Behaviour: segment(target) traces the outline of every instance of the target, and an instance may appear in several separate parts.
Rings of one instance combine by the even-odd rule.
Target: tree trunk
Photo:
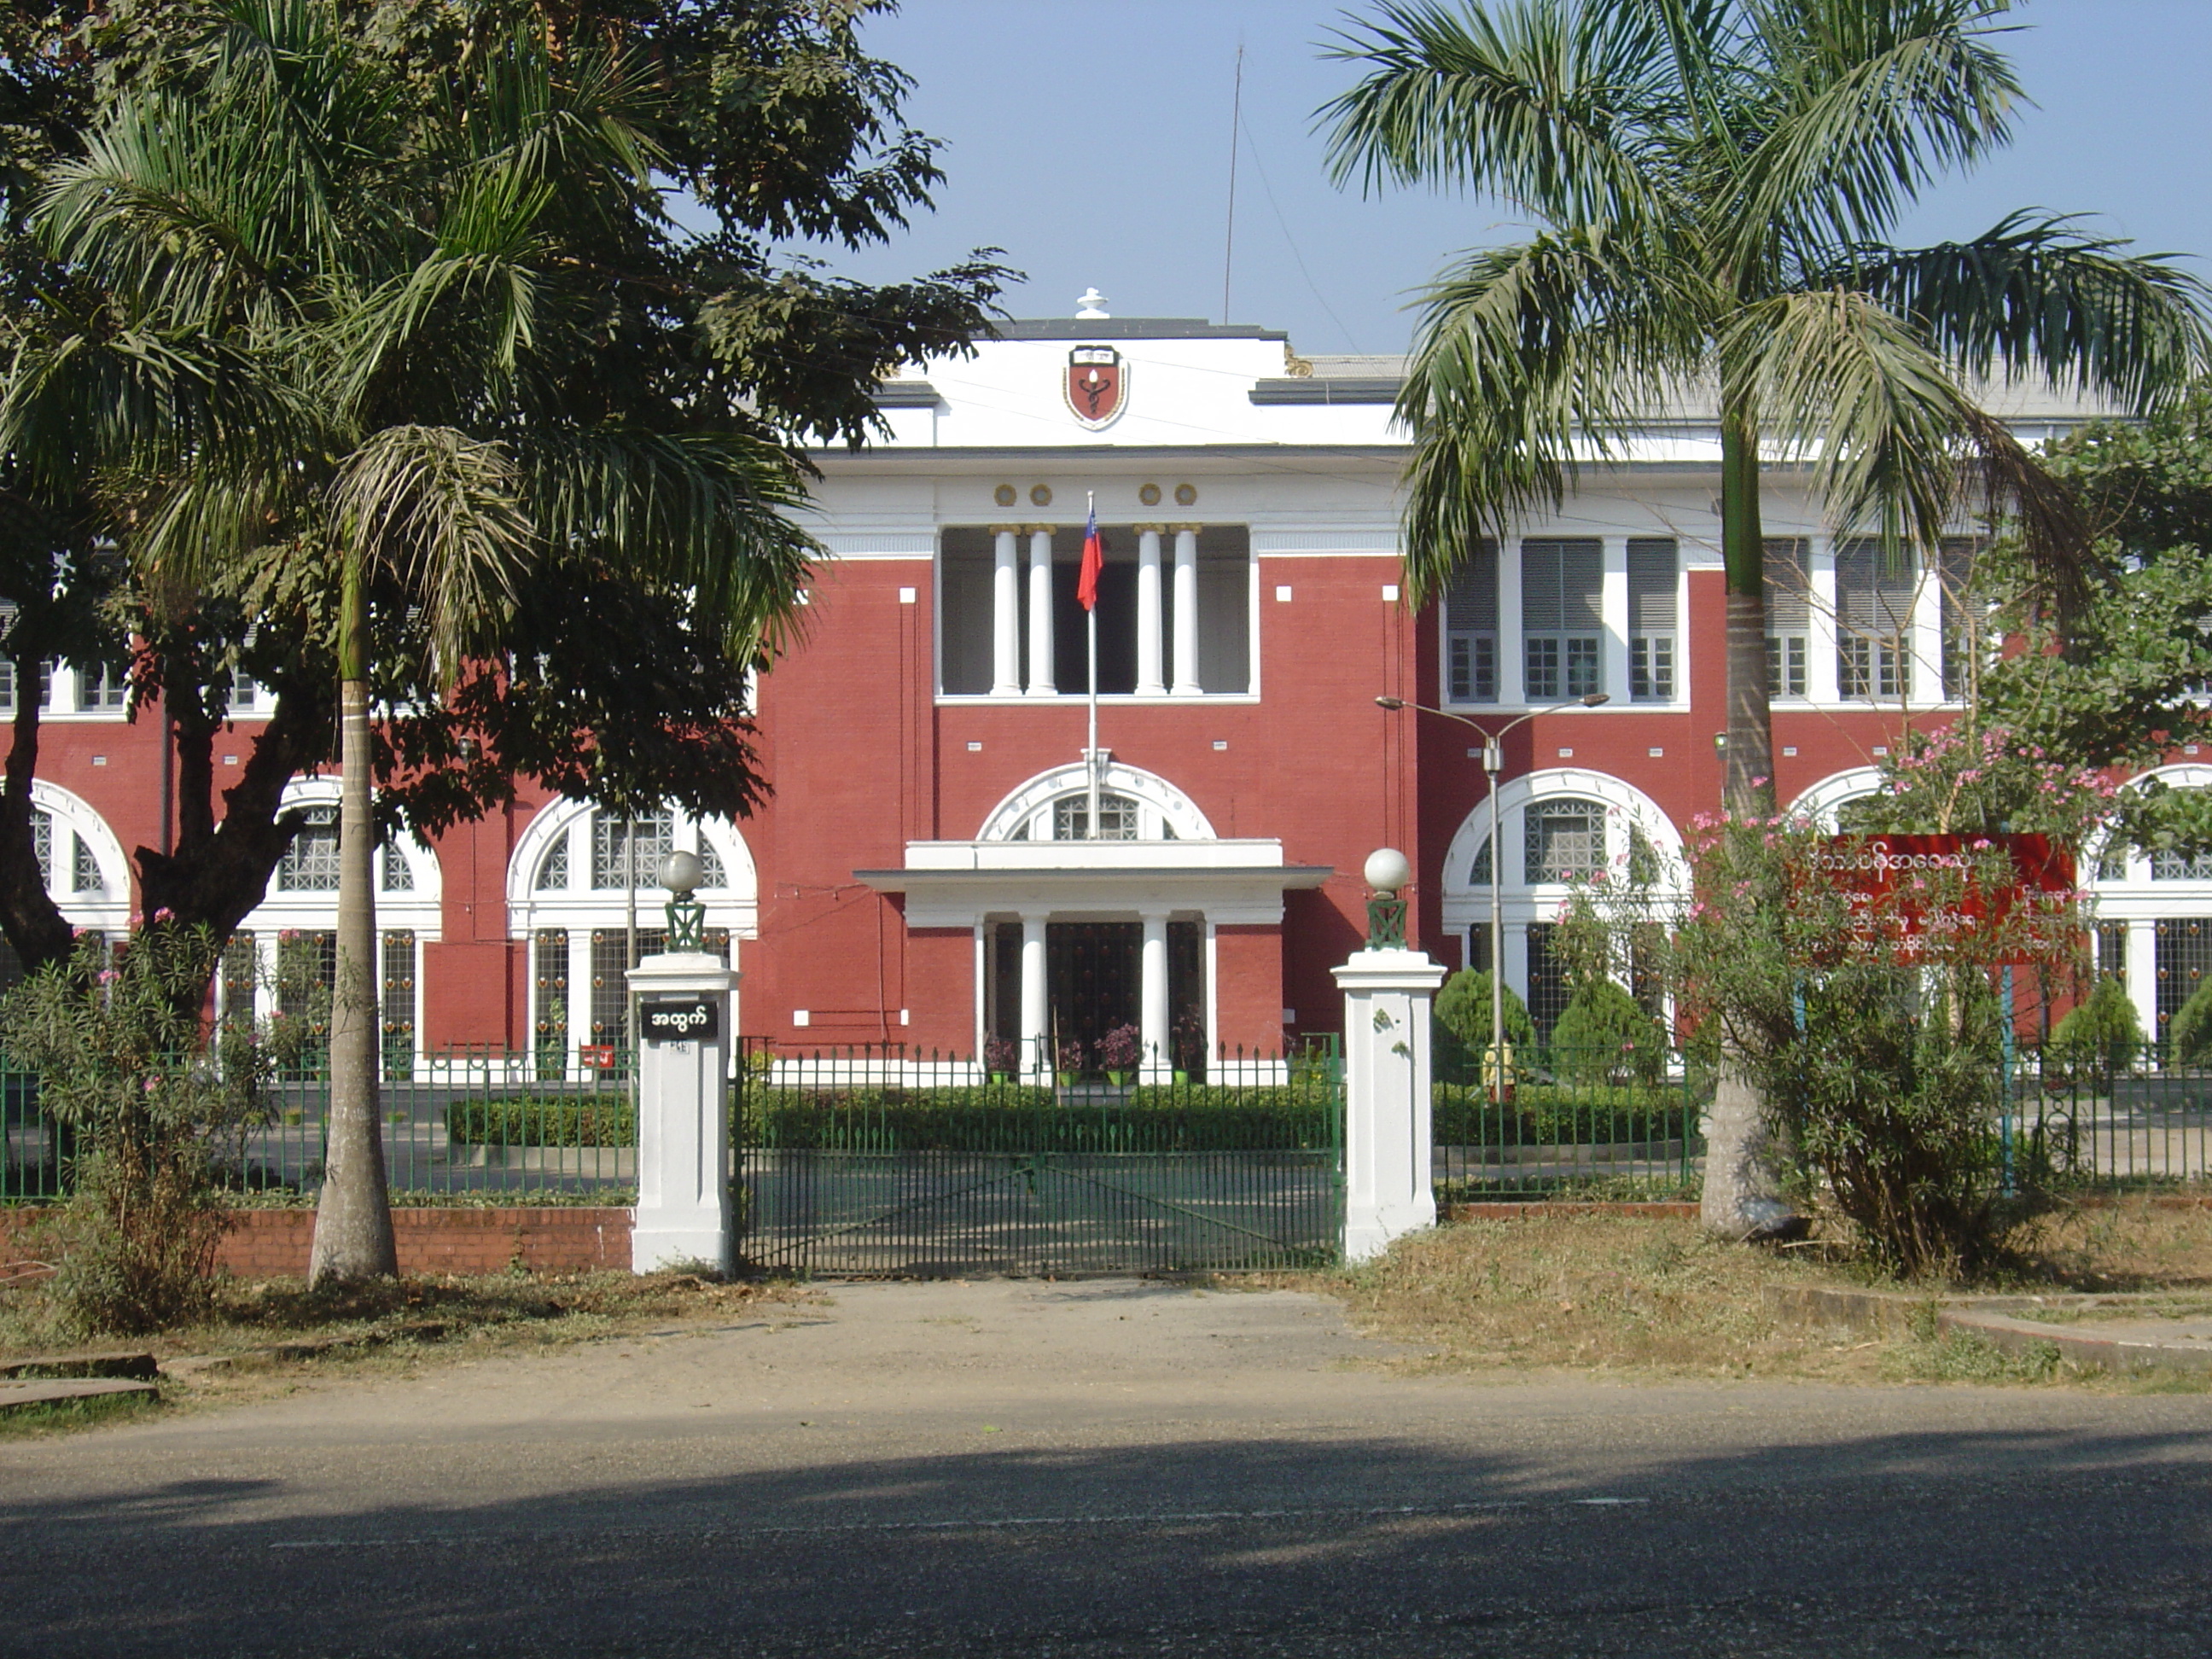
[[[1775,799],[1769,699],[1757,429],[1747,402],[1723,391],[1722,422],[1722,531],[1726,581],[1727,737],[1724,754],[1723,806],[1738,817],[1771,814]],[[1701,1221],[1708,1230],[1738,1239],[1775,1236],[1794,1231],[1796,1218],[1783,1198],[1766,1109],[1735,1042],[1724,1030],[1715,1099],[1706,1125],[1707,1157],[1701,1199]]]
[[[336,982],[332,988],[330,1086],[324,1183],[319,1194],[309,1271],[311,1285],[398,1274],[381,1138],[378,1081],[377,961],[373,877],[372,762],[368,708],[367,599],[360,556],[349,554],[343,579],[340,654],[340,753],[339,874]]]
[[[15,711],[3,785],[0,785],[0,927],[14,945],[27,973],[69,956],[74,932],[50,896],[49,882],[38,866],[33,834],[33,787],[38,764],[40,733],[38,659],[27,654],[15,659]]]

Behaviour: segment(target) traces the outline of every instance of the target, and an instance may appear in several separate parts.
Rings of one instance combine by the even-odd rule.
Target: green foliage
[[[2145,1041],[2134,1002],[2116,976],[2101,975],[2090,996],[2063,1018],[2053,1032],[2045,1055],[2063,1064],[2106,1064],[2123,1067],[2130,1064]],[[2212,1003],[2197,1018],[2212,1037]],[[2180,1021],[2173,1022],[2178,1038]]]
[[[1655,1085],[1664,1073],[1668,1054],[1667,1036],[1662,1024],[1609,978],[1586,979],[1575,989],[1553,1031],[1552,1069],[1562,1078],[1577,1083],[1633,1079]]]
[[[1468,969],[1453,973],[1440,989],[1432,1006],[1432,1019],[1452,1036],[1468,1055],[1479,1055],[1491,1046],[1493,1017],[1492,977],[1486,971]],[[1532,1050],[1535,1042],[1534,1026],[1523,1000],[1510,985],[1504,991],[1504,1027],[1507,1045],[1524,1054]]]
[[[2169,1023],[2166,1035],[2173,1060],[2185,1064],[2202,1064],[2212,1052],[2212,977],[2201,981]]]
[[[2054,937],[2078,937],[2083,921],[2069,907],[2034,915],[2022,911],[1959,934],[1931,936],[1917,919],[1956,910],[1971,884],[1988,891],[2010,880],[2009,860],[1999,847],[1970,855],[1962,866],[1903,874],[1893,896],[1859,902],[1834,879],[1828,837],[1818,827],[1773,819],[1722,821],[1702,828],[1692,850],[1697,898],[1680,935],[1684,995],[1731,1039],[1778,1126],[1881,1266],[1903,1273],[1953,1275],[1985,1259],[2021,1201],[2004,1190],[1998,1133],[2004,1016],[1990,981],[1996,963],[2037,957]]]
[[[203,1305],[226,1216],[211,1149],[216,1138],[258,1109],[264,1073],[220,1075],[209,1057],[194,1011],[216,956],[206,933],[160,925],[139,934],[118,957],[97,938],[81,939],[69,957],[32,975],[0,1002],[0,1048],[41,1077],[40,1105],[74,1146],[73,1197],[55,1225],[59,1265],[46,1291],[64,1323],[84,1332],[139,1333],[167,1325]]]
[[[864,1151],[948,1150],[999,1153],[1179,1152],[1312,1149],[1333,1144],[1334,1096],[1328,1090],[1293,1087],[1148,1086],[1131,1089],[1125,1097],[1059,1102],[1052,1090],[1003,1083],[917,1089],[871,1086],[821,1089],[750,1087],[741,1099],[736,1131],[746,1145],[779,1148]]]
[[[447,1103],[443,1120],[450,1139],[459,1144],[523,1147],[634,1146],[637,1130],[635,1106],[618,1095],[602,1098],[550,1096],[460,1098]]]
[[[1580,1087],[1523,1083],[1507,1103],[1492,1102],[1482,1087],[1439,1083],[1433,1090],[1433,1136],[1437,1144],[1474,1147],[1559,1146],[1661,1142],[1684,1139],[1693,1130],[1697,1114],[1683,1089],[1660,1085],[1607,1084]]]

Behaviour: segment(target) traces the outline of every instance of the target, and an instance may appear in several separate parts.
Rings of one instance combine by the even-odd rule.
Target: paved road
[[[79,1438],[0,1445],[0,1654],[641,1655],[2199,1655],[2212,1650],[2212,1595],[2205,1573],[2212,1398],[2097,1398],[2052,1390],[1481,1382],[1386,1375],[1326,1303],[1289,1294],[1206,1294],[1128,1282],[836,1286],[834,1306],[773,1308],[741,1323],[380,1382],[340,1383],[269,1402]]]

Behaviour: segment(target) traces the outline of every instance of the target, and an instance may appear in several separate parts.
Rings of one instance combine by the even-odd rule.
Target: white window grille
[[[1668,702],[1674,697],[1677,618],[1677,544],[1671,538],[1630,538],[1626,550],[1632,701]]]
[[[569,884],[569,860],[568,837],[565,832],[556,839],[541,860],[535,877],[534,890],[538,891],[566,891]]]
[[[629,885],[632,870],[629,840],[634,822],[635,840],[634,868],[636,884],[641,889],[658,885],[660,863],[673,848],[673,815],[666,809],[631,820],[604,811],[592,813],[592,888],[596,890],[620,890]]]
[[[1587,877],[1606,866],[1605,808],[1600,802],[1565,797],[1533,803],[1524,809],[1524,878],[1530,884],[1562,883]]]
[[[1905,700],[1912,695],[1910,632],[1915,580],[1911,551],[1905,547],[1887,548],[1880,538],[1858,537],[1838,544],[1837,574],[1839,690],[1845,699]]]
[[[1524,689],[1529,702],[1546,702],[1592,695],[1602,690],[1602,544],[1595,538],[1528,539],[1522,544]]]
[[[1763,542],[1763,574],[1767,629],[1768,695],[1771,699],[1802,699],[1808,695],[1810,607],[1809,580],[1809,541],[1802,538],[1773,538]]]
[[[51,891],[53,883],[53,846],[54,827],[51,814],[35,810],[31,816],[34,856],[43,884]]]
[[[335,891],[339,888],[338,810],[335,805],[317,805],[306,808],[306,821],[280,860],[276,872],[276,888],[283,892]]]
[[[72,873],[71,881],[72,891],[82,894],[98,894],[106,892],[106,884],[96,855],[88,842],[82,836],[73,836]]]
[[[729,885],[726,872],[719,854],[702,835],[699,839],[697,852],[702,872],[700,884],[702,890],[726,890]]]
[[[1445,592],[1444,611],[1448,701],[1458,702],[1495,702],[1498,696],[1498,552],[1495,542],[1485,538],[1476,545]]]
[[[398,846],[387,842],[379,848],[380,881],[381,890],[392,893],[414,891],[415,885],[411,863]]]
[[[1138,804],[1133,798],[1115,793],[1103,793],[1100,799],[1100,840],[1127,841],[1137,839]],[[1053,838],[1060,841],[1090,840],[1088,793],[1062,797],[1054,803]]]
[[[2186,856],[2169,849],[2154,849],[2150,861],[2151,879],[2160,881],[2212,881],[2212,853],[2199,853]]]

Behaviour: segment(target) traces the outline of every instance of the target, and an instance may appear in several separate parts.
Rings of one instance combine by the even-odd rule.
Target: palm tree
[[[1428,290],[1398,412],[1414,434],[1407,533],[1409,586],[1416,597],[1434,596],[1478,538],[1521,513],[1563,501],[1579,464],[1617,459],[1654,412],[1704,391],[1718,401],[1728,691],[1724,805],[1739,815],[1773,810],[1759,492],[1762,460],[1805,461],[1833,522],[1878,524],[1894,558],[1930,545],[1966,509],[2010,510],[2030,560],[2062,605],[2081,595],[2084,539],[2063,495],[1971,392],[1991,374],[2040,378],[2145,410],[2172,397],[2212,360],[2201,285],[2156,256],[2133,257],[2064,217],[2016,214],[1973,241],[1900,251],[1882,240],[1899,216],[1944,169],[1971,165],[2007,141],[2020,88],[1993,43],[2007,0],[1388,0],[1333,50],[1366,73],[1322,111],[1336,179],[1455,186],[1504,201],[1538,228],[1526,242],[1469,253]],[[1763,1152],[1760,1103],[1739,1078],[1725,1077],[1711,1123],[1706,1222],[1741,1235],[1780,1218]]]
[[[102,356],[113,338],[158,337],[178,361],[221,364],[252,387],[253,418],[177,425],[161,398],[116,410],[106,448],[132,491],[130,551],[155,585],[195,592],[211,581],[317,595],[339,669],[340,879],[327,1148],[310,1277],[345,1280],[397,1271],[380,1143],[373,864],[377,647],[427,651],[449,680],[489,670],[519,575],[532,566],[611,567],[649,578],[715,620],[740,660],[766,653],[794,603],[812,545],[783,514],[804,500],[802,466],[665,320],[666,223],[654,184],[654,82],[616,51],[571,46],[556,58],[540,32],[520,27],[472,63],[464,88],[421,84],[343,33],[335,7],[309,0],[234,0],[175,71],[125,95],[49,191],[41,218],[53,252],[108,297],[101,327],[51,345],[47,364]]]

